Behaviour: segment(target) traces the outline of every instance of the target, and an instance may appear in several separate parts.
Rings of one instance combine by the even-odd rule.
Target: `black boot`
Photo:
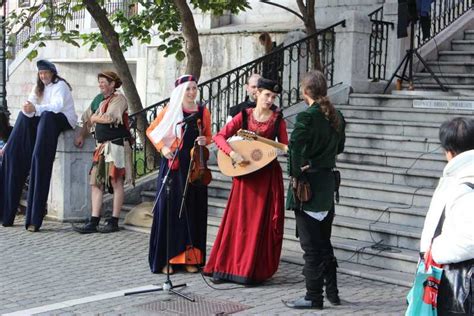
[[[299,303],[306,303],[310,302],[311,308],[319,309],[323,309],[323,292],[324,278],[323,274],[325,266],[323,261],[322,261],[314,267],[316,269],[304,269],[306,288],[307,291],[305,297],[299,300],[298,299]],[[297,306],[293,308],[298,308]]]
[[[337,285],[337,259],[333,256],[330,258],[328,258],[325,272],[324,277],[326,288],[326,295],[329,302],[333,305],[340,305],[341,301],[339,297],[339,293]]]
[[[97,227],[97,230],[101,233],[110,233],[119,231],[120,229],[118,225],[118,220],[120,219],[116,217],[112,217],[108,219],[107,219],[104,226],[101,226]]]
[[[287,307],[295,309],[315,309],[322,310],[323,308],[323,303],[322,301],[314,302],[316,301],[307,300],[304,296],[300,298],[293,301],[283,301],[283,302]]]
[[[73,225],[73,230],[79,233],[83,234],[87,234],[94,233],[98,232],[97,228],[100,220],[100,217],[96,217],[92,216],[85,224],[81,226],[77,226]]]

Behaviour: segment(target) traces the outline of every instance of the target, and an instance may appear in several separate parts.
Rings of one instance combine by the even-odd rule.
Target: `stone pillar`
[[[361,13],[357,11],[347,11],[342,14],[341,19],[345,19],[346,23],[346,27],[337,26],[336,31],[336,38],[334,60],[335,58],[334,85],[341,82],[348,84],[353,88],[354,92],[365,92],[369,91],[368,68],[369,42],[371,30],[371,25],[368,17],[366,13]]]
[[[60,221],[76,221],[90,216],[91,208],[91,192],[89,184],[89,170],[91,166],[92,159],[92,155],[95,145],[93,138],[87,138],[82,149],[74,147],[74,141],[75,131],[70,130],[61,134],[58,140],[58,145],[52,175],[48,200],[48,218]]]

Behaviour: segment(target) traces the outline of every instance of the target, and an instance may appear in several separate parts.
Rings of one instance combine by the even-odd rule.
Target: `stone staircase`
[[[342,173],[341,200],[337,206],[332,239],[342,272],[405,286],[410,286],[418,257],[418,246],[425,215],[434,189],[445,165],[445,160],[437,138],[439,124],[450,117],[470,115],[474,115],[474,107],[470,110],[425,109],[413,107],[413,96],[351,94],[349,104],[336,106],[345,114],[347,122],[347,138],[345,152],[338,157],[338,167]],[[218,229],[231,185],[231,179],[222,175],[215,165],[210,167],[213,173],[213,180],[209,186],[209,205],[208,242],[212,244]],[[284,248],[281,259],[297,263],[303,263],[301,249],[295,235],[295,221],[293,212],[286,211]],[[436,98],[439,100],[468,102],[468,98],[447,96]],[[145,200],[153,200],[156,195],[154,191],[144,191],[141,196]],[[283,170],[286,170],[286,158],[280,158]],[[285,187],[288,187],[288,177],[285,171],[284,177]]]
[[[428,64],[432,70],[438,77],[443,84],[452,92],[462,95],[474,95],[474,34],[474,30],[465,30],[463,39],[455,40],[451,40],[451,50],[438,51],[438,60],[428,60]],[[415,86],[430,89],[438,89],[439,87],[428,72],[424,71],[415,73]],[[420,68],[423,65],[419,64]]]

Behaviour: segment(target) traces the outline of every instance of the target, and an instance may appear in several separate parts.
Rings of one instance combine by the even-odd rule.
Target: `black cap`
[[[260,78],[258,79],[257,88],[266,89],[271,91],[275,93],[281,93],[282,89],[280,85],[276,82],[272,80],[263,78]]]
[[[57,74],[57,70],[55,65],[52,63],[46,60],[39,60],[38,62],[37,60],[37,65],[38,71],[43,70],[48,70],[52,72],[53,74]]]

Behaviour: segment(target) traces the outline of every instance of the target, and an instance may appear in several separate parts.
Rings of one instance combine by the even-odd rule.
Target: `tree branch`
[[[187,0],[173,0],[174,3],[180,15],[180,20],[182,25],[183,31],[183,36],[185,40],[186,44],[187,61],[186,68],[186,73],[194,76],[199,79],[201,73],[202,61],[202,54],[200,48],[198,31],[197,31],[194,20],[193,15],[186,1]]]

